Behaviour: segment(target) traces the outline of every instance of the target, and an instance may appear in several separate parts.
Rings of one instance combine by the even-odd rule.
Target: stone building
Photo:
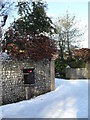
[[[16,60],[8,59],[10,60],[4,59],[1,64],[0,71],[0,76],[1,74],[0,81],[0,105],[4,104],[11,103],[27,99],[31,99],[29,98],[48,92],[54,90],[55,86],[54,73],[54,60],[52,59],[51,61],[47,60],[44,60],[37,62],[32,61],[28,59],[24,60]]]

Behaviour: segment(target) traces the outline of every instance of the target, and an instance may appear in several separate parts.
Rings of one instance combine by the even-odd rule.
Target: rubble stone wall
[[[2,89],[2,95],[1,97],[0,95],[0,101],[2,97],[2,105],[3,104],[11,103],[19,101],[26,99],[26,88],[28,88],[28,98],[32,97],[30,96],[33,95],[31,96],[36,96],[40,94],[45,93],[49,91],[51,91],[51,73],[50,68],[51,62],[47,60],[44,60],[39,62],[35,62],[28,60],[21,61],[15,60],[6,60],[2,62],[2,79],[1,77],[2,83],[2,88],[1,87],[0,89]],[[24,83],[24,78],[23,69],[28,69],[30,68],[34,68],[35,78],[35,84],[34,86],[26,85]]]

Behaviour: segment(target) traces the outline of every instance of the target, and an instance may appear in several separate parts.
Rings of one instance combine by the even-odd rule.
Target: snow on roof
[[[2,60],[5,60],[9,58],[9,56],[6,52],[2,52],[1,56],[2,54]]]

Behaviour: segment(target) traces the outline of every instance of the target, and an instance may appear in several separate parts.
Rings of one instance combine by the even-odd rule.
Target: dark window
[[[23,69],[24,77],[24,84],[35,84],[34,69]]]

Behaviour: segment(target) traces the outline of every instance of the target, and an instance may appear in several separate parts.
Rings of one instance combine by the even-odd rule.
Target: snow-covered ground
[[[7,118],[88,118],[88,80],[71,80],[55,79],[55,84],[56,86],[55,91],[50,92],[32,99],[31,100],[27,100],[16,103],[5,105],[0,107],[0,117]]]

